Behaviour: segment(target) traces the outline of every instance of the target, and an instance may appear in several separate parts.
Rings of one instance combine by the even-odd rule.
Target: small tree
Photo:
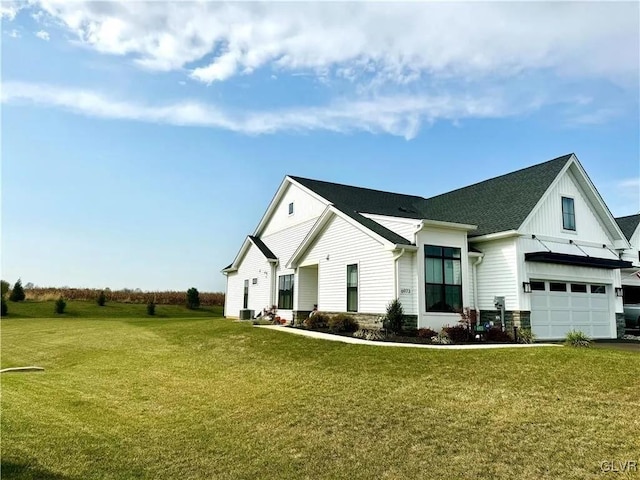
[[[195,309],[199,308],[200,305],[199,294],[198,290],[193,287],[188,290],[186,295],[187,299],[187,308],[191,309]]]
[[[389,303],[387,307],[387,311],[384,323],[384,327],[389,331],[395,334],[401,333],[403,326],[404,316],[403,307],[398,299],[394,299],[393,301]]]
[[[150,300],[147,304],[147,314],[151,316],[154,316],[155,314],[156,303],[152,300]]]
[[[96,300],[97,304],[102,307],[103,306],[106,304],[106,296],[104,291],[101,291]]]
[[[24,289],[22,285],[21,279],[18,279],[14,285],[14,286],[9,297],[9,300],[16,302],[23,301],[25,300],[25,294]]]
[[[62,295],[55,303],[55,313],[58,314],[63,314],[66,307],[66,303],[63,298]]]
[[[8,292],[10,287],[10,286],[9,282],[5,281],[6,280],[2,280],[0,281],[1,289],[0,295],[3,299]]]

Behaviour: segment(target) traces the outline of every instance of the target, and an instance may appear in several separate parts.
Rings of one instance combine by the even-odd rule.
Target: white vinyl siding
[[[260,234],[261,238],[267,237],[279,232],[309,221],[320,216],[327,205],[295,185],[289,184],[276,206],[271,217]],[[294,212],[289,214],[289,206],[293,203]]]
[[[518,231],[522,233],[576,240],[594,242],[604,244],[613,243],[606,229],[602,224],[598,216],[593,210],[593,206],[577,182],[571,170],[567,170],[547,193],[541,204],[537,206],[532,217],[525,222]],[[563,228],[562,197],[574,198],[575,223],[576,231],[568,231]]]
[[[295,310],[309,311],[313,310],[313,306],[318,303],[318,266],[312,266],[302,267],[298,268],[298,274],[295,286],[294,303]]]
[[[415,253],[408,252],[398,259],[398,287],[399,293],[398,298],[402,305],[404,313],[410,315],[418,315],[418,303],[417,280]]]
[[[276,273],[277,277],[282,275],[295,273],[296,270],[284,268],[297,248],[301,243],[317,220],[318,219],[314,218],[304,222],[273,234],[261,238],[262,240],[275,255],[279,261]],[[292,310],[279,310],[278,315],[290,321],[292,317]],[[274,298],[273,303],[277,303],[277,283],[275,289],[276,298]]]
[[[269,297],[270,292],[271,272],[271,265],[260,251],[255,245],[251,244],[241,261],[237,272],[228,274],[227,279],[227,290],[225,300],[225,316],[234,318],[239,316],[239,310],[243,308],[244,290],[244,281],[249,279],[248,308],[253,310],[257,313],[267,306],[271,304]],[[257,278],[257,283],[253,285],[253,278]]]
[[[415,240],[415,233],[420,222],[419,220],[405,219],[395,219],[392,217],[386,217],[378,215],[366,214],[365,212],[364,216],[373,220],[383,226],[408,240],[413,243]]]
[[[475,246],[484,253],[483,261],[477,268],[477,276],[478,308],[482,310],[494,310],[494,296],[505,296],[505,310],[519,310],[518,299],[518,286],[516,242],[514,238],[500,240],[479,243]]]
[[[301,259],[299,263],[319,263],[318,286],[318,310],[345,312],[347,306],[346,297],[347,293],[346,272],[346,265],[358,263],[359,281],[358,287],[359,299],[358,311],[362,313],[385,313],[387,304],[394,298],[394,269],[392,252],[385,250],[379,242],[338,216],[334,216],[330,219],[318,238]]]

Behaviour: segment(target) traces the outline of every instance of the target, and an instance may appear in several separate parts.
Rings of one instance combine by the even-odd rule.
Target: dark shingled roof
[[[277,258],[273,252],[268,248],[260,238],[253,236],[249,236],[249,238],[258,248],[267,259],[273,260],[277,260]]]
[[[423,205],[423,213],[427,219],[479,225],[475,232],[470,232],[469,236],[476,236],[510,230],[517,230],[568,161],[572,153],[555,159],[434,197],[427,199]]]
[[[367,213],[408,218],[435,220],[478,225],[478,230],[469,233],[470,237],[520,228],[519,227],[566,164],[573,154],[569,154],[546,162],[427,199],[418,196],[401,194],[350,186],[292,176],[291,178],[331,202],[339,209],[373,231],[384,229],[376,232],[394,243],[409,244],[407,240],[357,213]],[[397,237],[392,240],[389,233]]]
[[[639,224],[640,224],[640,214],[636,214],[627,216],[615,218],[616,221],[627,239],[630,240]]]

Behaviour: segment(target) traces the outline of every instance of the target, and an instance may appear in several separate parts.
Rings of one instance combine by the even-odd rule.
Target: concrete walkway
[[[514,348],[556,347],[562,345],[537,343],[533,344],[485,344],[443,345],[419,344],[378,341],[373,341],[357,338],[331,334],[326,333],[283,326],[273,325],[256,325],[254,327],[285,332],[323,340],[335,341],[344,343],[374,346],[435,349],[462,350],[487,349]]]

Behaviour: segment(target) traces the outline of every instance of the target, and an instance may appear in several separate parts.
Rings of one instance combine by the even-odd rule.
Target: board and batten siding
[[[257,313],[270,303],[269,297],[270,293],[271,272],[272,268],[270,264],[265,257],[255,245],[251,244],[245,255],[241,260],[238,270],[227,275],[227,289],[225,299],[225,316],[236,318],[239,316],[239,311],[243,308],[244,288],[244,281],[249,280],[248,308],[253,310]],[[257,278],[257,283],[253,284],[253,278]]]
[[[403,307],[404,313],[408,315],[418,315],[418,301],[416,265],[416,257],[415,252],[405,252],[398,260],[398,298]]]
[[[519,229],[520,233],[537,235],[592,242],[603,244],[611,244],[612,240],[598,216],[594,211],[592,205],[575,179],[570,169],[559,178],[554,186],[547,192],[546,196],[534,211],[533,216],[526,220]],[[574,199],[575,222],[576,228],[575,232],[563,230],[562,201],[562,196]]]
[[[345,312],[347,295],[347,264],[358,264],[358,312],[363,313],[384,314],[387,305],[395,296],[393,255],[377,241],[339,216],[333,216],[315,241],[300,260],[300,264],[318,263],[318,309],[326,311]]]
[[[420,223],[420,220],[408,219],[396,219],[393,217],[389,217],[364,213],[361,215],[373,220],[388,229],[403,237],[413,243],[415,240],[415,234]]]
[[[518,274],[517,270],[518,264],[518,258],[515,238],[506,239],[483,242],[474,245],[484,253],[483,261],[477,268],[477,276],[478,310],[494,310],[494,296],[505,296],[505,310],[520,310],[519,305]]]
[[[260,237],[266,237],[291,228],[307,222],[312,219],[317,218],[321,215],[326,207],[326,204],[308,193],[296,185],[290,183],[272,213],[271,217],[260,233]],[[289,203],[293,203],[294,213],[289,215]]]

